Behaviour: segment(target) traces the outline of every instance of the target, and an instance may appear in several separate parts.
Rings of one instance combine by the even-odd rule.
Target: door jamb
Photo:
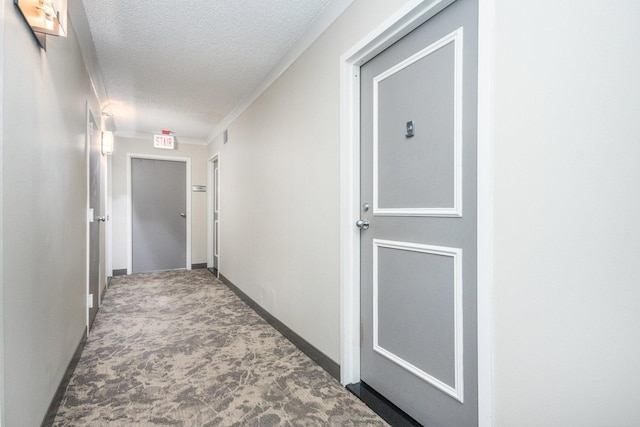
[[[154,155],[145,154],[127,153],[127,246],[127,275],[132,273],[132,193],[131,178],[131,163],[133,158],[143,159],[173,161],[186,163],[186,222],[186,269],[191,271],[191,243],[192,239],[191,232],[192,227],[191,222],[191,205],[192,201],[191,186],[191,158],[185,157],[178,157]]]
[[[220,205],[220,188],[219,184],[215,189],[214,170],[214,162],[218,161],[218,180],[220,176],[220,154],[219,152],[208,158],[208,185],[210,190],[208,193],[208,199],[207,238],[207,266],[212,269],[215,247],[215,243],[213,239],[214,216],[215,204],[214,191],[217,191],[218,205]],[[220,273],[220,249],[219,245],[220,241],[220,221],[218,218],[218,232],[216,238],[218,241],[218,265],[217,272],[218,278]]]
[[[91,169],[91,146],[92,140],[91,117],[96,126],[93,132],[99,133],[101,139],[101,122],[96,117],[91,108],[89,101],[86,101],[86,126],[85,149],[86,177],[86,206],[85,210],[86,214],[85,218],[86,248],[85,252],[86,264],[85,280],[86,282],[86,293],[84,298],[86,311],[86,332],[88,337],[90,333],[90,318],[88,297],[91,293],[90,284],[90,265],[91,259],[90,254],[91,249],[90,230],[92,219],[89,214],[91,207],[90,197]],[[99,309],[101,302],[101,281],[103,280],[101,272],[104,265],[104,260],[102,255],[105,251],[104,241],[100,237],[99,232],[98,244],[99,248],[98,263],[98,288],[96,301]],[[100,203],[102,208],[103,200],[102,188],[103,180],[103,156],[100,151],[100,172],[99,181]],[[93,213],[99,216],[102,212]]]
[[[113,176],[112,169],[113,171],[112,161],[113,163],[112,155],[106,155],[106,205],[105,214],[107,218],[106,225],[105,239],[106,265],[106,279],[105,287],[108,287],[109,283],[109,277],[113,277],[113,228],[112,224],[113,212],[113,197],[112,182]]]
[[[340,57],[340,99],[340,320],[340,343],[341,381],[343,385],[360,381],[360,231],[353,225],[359,217],[360,189],[360,67],[368,61],[455,1],[451,0],[412,0]],[[479,425],[483,427],[492,425],[492,393],[491,374],[492,370],[491,295],[491,101],[491,40],[493,8],[493,0],[479,0],[478,57],[478,163],[477,190],[478,202],[477,223],[478,265],[477,292],[478,316],[477,320],[478,336],[478,385]]]
[[[91,206],[90,205],[90,161],[91,139],[91,116],[93,116],[95,122],[95,116],[92,112],[88,100],[86,103],[86,125],[85,148],[86,180],[86,196],[85,219],[85,228],[86,240],[85,244],[86,248],[85,253],[85,275],[86,289],[84,299],[85,304],[86,328],[87,337],[89,334],[89,317],[88,296],[90,293],[90,227],[89,214]]]

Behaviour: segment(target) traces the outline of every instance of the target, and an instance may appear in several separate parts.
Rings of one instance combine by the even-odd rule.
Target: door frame
[[[127,275],[132,273],[133,242],[132,239],[132,190],[131,167],[132,159],[136,158],[139,159],[158,160],[180,162],[184,162],[186,165],[186,251],[186,269],[191,271],[191,242],[192,238],[191,233],[191,206],[192,202],[191,185],[191,159],[186,157],[178,157],[154,155],[147,154],[127,153],[127,250]]]
[[[208,174],[208,184],[209,189],[207,197],[208,201],[207,218],[207,267],[212,269],[214,262],[213,263],[215,247],[213,236],[214,232],[213,228],[214,224],[215,196],[214,191],[217,191],[218,207],[218,212],[220,212],[220,188],[219,183],[216,189],[215,187],[214,170],[214,162],[218,161],[218,181],[220,178],[220,153],[218,152],[208,158],[207,168]],[[220,261],[221,257],[220,242],[220,219],[218,216],[218,231],[216,237],[218,244],[218,259],[217,278],[220,274]]]
[[[86,218],[85,229],[86,239],[85,263],[86,267],[85,276],[86,287],[84,300],[85,302],[85,307],[86,325],[87,337],[89,334],[89,309],[88,296],[90,292],[90,221],[89,217],[90,209],[90,149],[91,139],[90,118],[92,113],[88,100],[86,103],[86,125],[85,148],[86,181],[86,207],[85,205]]]
[[[341,56],[340,61],[340,277],[340,353],[341,381],[343,385],[360,382],[360,232],[354,225],[360,213],[360,67],[374,57],[428,20],[456,0],[412,0]],[[478,63],[477,206],[477,280],[478,382],[479,427],[491,426],[492,422],[492,334],[491,311],[491,133],[491,55],[493,8],[493,0],[478,0]]]
[[[93,221],[94,217],[90,216],[91,203],[90,198],[91,162],[90,164],[92,130],[91,129],[91,120],[92,116],[97,128],[93,131],[100,133],[101,139],[101,123],[97,118],[90,106],[89,101],[86,101],[86,126],[85,149],[86,177],[86,223],[85,227],[86,237],[86,270],[85,275],[86,285],[85,304],[87,337],[90,333],[90,329],[89,296],[91,292],[90,285],[90,277],[91,259],[90,255],[91,251],[90,228]],[[99,309],[101,302],[101,297],[100,293],[102,280],[101,271],[104,266],[102,255],[105,251],[103,239],[99,239],[102,232],[102,227],[100,227],[98,247],[99,247],[98,286],[97,305],[96,309]],[[101,171],[99,179],[100,195],[102,208],[102,196],[103,174],[102,167],[103,165],[102,152],[100,152],[100,161]],[[102,212],[98,212],[93,214],[98,217]]]
[[[113,168],[112,164],[113,160],[113,155],[106,155],[106,209],[105,213],[107,218],[106,224],[105,243],[106,261],[105,259],[106,267],[106,273],[105,271],[106,278],[105,289],[109,284],[109,278],[113,276],[113,228],[112,224],[113,212],[113,192],[112,188],[113,176],[112,172]]]

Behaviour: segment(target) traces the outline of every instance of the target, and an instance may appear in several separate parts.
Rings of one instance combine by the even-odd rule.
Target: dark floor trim
[[[196,264],[191,264],[191,268],[192,270],[203,269],[207,269],[207,263],[198,263]]]
[[[207,268],[214,276],[218,277],[218,272],[217,268],[213,267],[209,267]]]
[[[41,427],[49,427],[53,425],[57,412],[73,373],[78,363],[87,340],[87,329],[85,328],[79,344],[65,372],[61,381],[42,422]]]
[[[113,277],[118,276],[122,276],[127,275],[127,269],[116,269],[118,270],[113,270]]]
[[[353,384],[349,384],[346,388],[355,395],[382,418],[393,427],[423,427],[423,426],[375,390],[363,382]]]
[[[226,285],[265,320],[304,353],[333,377],[340,382],[340,369],[339,364],[335,362],[323,353],[301,337],[280,321],[264,309],[236,286],[223,275],[221,273],[218,278]]]

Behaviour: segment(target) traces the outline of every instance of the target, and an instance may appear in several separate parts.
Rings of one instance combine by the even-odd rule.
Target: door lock
[[[368,219],[361,219],[356,222],[356,226],[362,230],[366,230],[369,228],[370,224]]]

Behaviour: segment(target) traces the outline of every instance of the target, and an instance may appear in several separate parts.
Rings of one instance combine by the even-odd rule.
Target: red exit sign
[[[154,135],[154,148],[167,149],[174,149],[174,137],[175,136],[171,135],[161,134],[163,135]]]

